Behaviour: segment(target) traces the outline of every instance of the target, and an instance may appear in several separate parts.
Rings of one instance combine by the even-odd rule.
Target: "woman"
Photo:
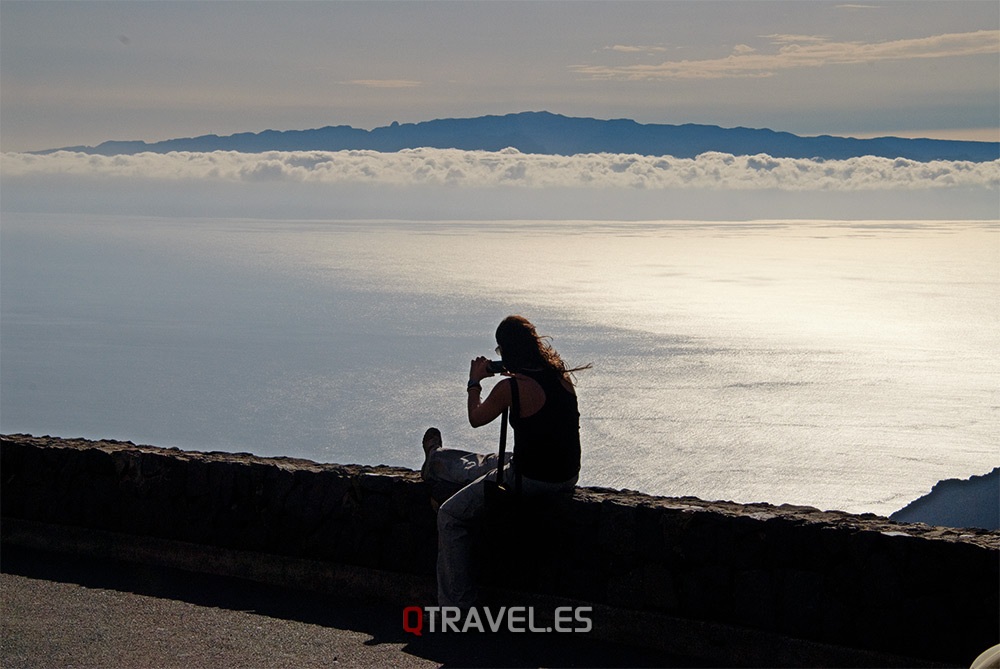
[[[480,382],[491,375],[486,357],[479,357],[471,362],[468,386],[468,419],[474,428],[490,423],[508,409],[515,437],[515,458],[506,459],[505,480],[514,483],[522,495],[528,497],[572,491],[577,482],[580,466],[579,414],[571,374],[589,366],[569,369],[528,320],[519,316],[508,316],[497,328],[496,339],[507,377],[496,384],[484,401]],[[471,533],[484,512],[484,479],[495,476],[498,460],[496,455],[482,456],[466,452],[441,448],[440,433],[432,427],[424,436],[424,447],[427,457],[423,470],[424,478],[468,484],[442,504],[438,511],[439,546],[437,568],[439,605],[466,609],[474,605],[476,593],[470,565]]]

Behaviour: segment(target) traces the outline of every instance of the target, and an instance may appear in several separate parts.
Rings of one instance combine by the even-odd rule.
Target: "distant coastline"
[[[929,493],[915,500],[902,509],[889,516],[891,520],[903,522],[919,522],[935,526],[962,527],[973,527],[990,530],[1000,530],[1000,466],[986,474],[963,480],[957,479],[946,479],[935,484]]]
[[[984,162],[1000,159],[1000,143],[889,137],[862,139],[824,135],[804,137],[768,129],[733,128],[696,124],[641,124],[629,119],[606,120],[572,117],[541,111],[456,119],[438,119],[424,122],[390,125],[367,130],[344,125],[305,130],[246,132],[226,136],[210,135],[153,142],[112,140],[93,146],[64,147],[32,152],[39,154],[68,151],[102,155],[127,155],[144,153],[233,151],[237,152],[369,150],[394,153],[405,149],[426,148],[497,151],[512,147],[523,153],[557,155],[600,153],[659,155],[690,158],[709,152],[748,155],[764,154],[777,158],[803,158],[835,160],[869,156],[925,162],[938,160]]]

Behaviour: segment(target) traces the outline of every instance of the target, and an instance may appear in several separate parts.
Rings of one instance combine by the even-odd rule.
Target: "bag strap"
[[[500,435],[498,455],[498,463],[496,479],[498,486],[502,486],[504,479],[504,459],[506,448],[506,443],[508,423],[508,409],[504,409],[502,415]],[[516,380],[510,376],[511,400],[510,410],[514,416],[519,416],[519,392]],[[516,490],[519,494],[521,490],[521,477],[519,472],[515,469],[515,484]],[[515,454],[516,452],[516,442],[515,444]]]
[[[508,410],[505,408],[502,415],[498,456],[498,464],[496,478],[497,485],[502,487],[504,476],[504,459],[506,446],[506,442],[508,422]]]
[[[512,416],[520,418],[519,408],[520,408],[518,383],[514,377],[510,377],[511,389],[511,408]],[[516,460],[517,444],[515,439],[514,451],[515,469],[515,491],[520,494],[522,485],[520,472],[516,465]]]

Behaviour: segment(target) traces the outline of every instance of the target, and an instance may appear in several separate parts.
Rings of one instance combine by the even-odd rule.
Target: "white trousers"
[[[439,507],[437,516],[438,536],[438,557],[437,562],[438,600],[439,606],[453,606],[467,609],[475,605],[476,591],[471,565],[472,533],[476,525],[482,521],[485,509],[485,496],[483,482],[487,477],[493,479],[498,462],[497,454],[484,455],[453,449],[438,449],[430,454],[424,466],[424,478],[467,484]],[[540,481],[521,476],[521,494],[526,497],[554,494],[574,490],[578,477],[557,483]],[[504,480],[514,485],[516,465],[506,452]]]

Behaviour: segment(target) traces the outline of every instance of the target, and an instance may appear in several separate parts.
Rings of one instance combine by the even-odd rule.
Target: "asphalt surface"
[[[0,662],[3,669],[75,667],[211,668],[416,667],[627,667],[690,666],[686,662],[652,651],[596,641],[583,634],[484,633],[412,635],[403,631],[402,612],[399,606],[346,600],[308,592],[278,588],[232,578],[209,576],[171,569],[110,562],[4,547],[0,556]]]

